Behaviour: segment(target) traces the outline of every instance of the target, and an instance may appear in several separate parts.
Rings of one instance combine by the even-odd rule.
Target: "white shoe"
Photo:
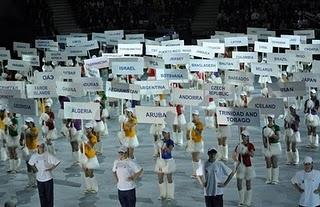
[[[292,151],[291,153],[291,151],[287,152],[289,151],[286,152],[287,160],[286,165],[292,165],[293,163]]]
[[[160,194],[158,198],[160,200],[162,200],[166,198],[167,196],[166,187],[167,189],[166,184],[165,182],[162,183],[157,185],[159,185]]]
[[[292,152],[293,162],[294,165],[298,165],[299,163],[299,152],[297,148],[296,151],[297,152]]]
[[[272,168],[267,168],[266,180],[265,183],[267,184],[271,184],[272,182]]]
[[[174,198],[174,183],[167,183],[167,200],[173,200]]]

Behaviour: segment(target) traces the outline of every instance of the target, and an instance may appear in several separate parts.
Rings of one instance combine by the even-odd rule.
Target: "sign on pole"
[[[238,108],[218,107],[217,107],[216,111],[217,115],[217,121],[219,125],[227,125],[248,126],[254,126],[259,127],[260,125],[260,116],[259,109],[243,108],[240,107]]]
[[[108,81],[106,83],[106,87],[105,94],[107,97],[123,99],[134,100],[140,100],[140,86],[135,84],[119,83],[112,83]]]
[[[284,114],[284,103],[282,98],[272,98],[258,97],[254,97],[249,103],[248,107],[251,108],[260,109],[260,113],[265,115],[272,114],[276,116],[277,117],[282,114]]]
[[[300,81],[305,83],[306,87],[319,87],[320,85],[320,73],[293,73],[293,80],[296,81]]]
[[[267,83],[267,86],[269,94],[274,97],[289,97],[304,96],[306,92],[306,89],[305,82],[288,82],[284,83],[280,82],[276,82],[274,83]]]
[[[44,98],[55,97],[57,96],[56,92],[56,88],[55,85],[51,84],[48,84],[44,82],[36,84],[28,84],[26,85],[27,93],[27,97],[30,98]]]
[[[170,92],[169,82],[165,80],[163,81],[136,81],[135,84],[140,85],[140,94],[143,95],[160,94],[169,94]]]
[[[227,100],[234,99],[235,91],[235,87],[234,85],[226,84],[205,84],[204,88],[208,91],[208,96],[214,98],[212,99],[217,99],[222,98]]]
[[[8,107],[10,112],[25,115],[33,115],[37,116],[38,114],[38,105],[36,100],[32,99],[20,99],[14,98],[8,102]]]
[[[247,72],[237,71],[233,71],[227,70],[225,73],[225,82],[229,84],[240,85],[252,85],[254,80],[254,74]]]
[[[175,88],[172,93],[172,95],[173,103],[177,104],[188,105],[194,106],[205,105],[205,91],[201,90],[185,89],[183,89]]]
[[[86,102],[85,103],[81,102],[65,102],[64,105],[64,118],[68,119],[72,119],[91,120],[99,120],[100,118],[100,105],[99,103],[91,102],[90,103]]]
[[[176,108],[174,107],[162,107],[142,106],[136,106],[135,108],[135,112],[137,119],[138,123],[160,124],[168,124],[167,121],[168,121],[168,117],[173,117],[176,115]]]

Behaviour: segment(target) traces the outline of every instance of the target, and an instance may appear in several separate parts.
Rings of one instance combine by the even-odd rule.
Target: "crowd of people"
[[[248,1],[240,0],[230,1],[232,0],[221,0],[220,3],[219,14],[217,20],[217,30],[237,32],[246,32],[242,30],[248,26],[255,27],[262,27],[275,30],[295,29],[304,28],[315,28],[319,27],[320,9],[319,2],[315,0],[309,1],[301,1],[295,0],[291,1],[277,0],[258,1],[252,0]]]
[[[153,30],[162,31],[168,29],[177,28],[179,23],[179,19],[183,18],[188,19],[192,18],[193,5],[191,0],[183,0],[175,1],[171,0],[167,1],[158,0],[150,1],[139,0],[135,1],[107,0],[101,0],[97,1],[91,0],[74,1],[71,1],[76,11],[79,25],[84,29],[90,31],[103,31],[107,28],[111,30],[113,29],[126,28],[129,30],[136,30],[140,29],[147,30]]]

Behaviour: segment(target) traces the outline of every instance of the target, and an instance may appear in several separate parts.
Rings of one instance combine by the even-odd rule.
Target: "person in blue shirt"
[[[170,200],[174,199],[174,190],[173,173],[175,172],[176,166],[175,162],[172,156],[172,151],[174,147],[174,143],[172,139],[170,137],[170,130],[166,128],[162,130],[162,135],[163,139],[158,141],[157,145],[158,151],[158,156],[156,162],[155,168],[155,172],[158,174],[158,178],[160,193],[159,200],[161,200],[165,199]],[[164,182],[165,176],[166,174],[166,182]]]

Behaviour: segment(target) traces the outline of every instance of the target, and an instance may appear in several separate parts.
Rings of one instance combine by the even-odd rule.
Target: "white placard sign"
[[[52,70],[54,71],[48,71],[44,72],[34,71],[34,80],[35,84],[40,84],[44,82],[48,85],[53,84],[51,85],[55,85],[55,81],[57,80],[56,77],[56,70]]]
[[[82,85],[82,87],[83,89],[88,92],[88,91],[92,92],[99,91],[103,91],[103,83],[101,78],[93,77],[83,77],[79,79],[81,80],[80,81]]]
[[[136,62],[120,62],[112,61],[111,65],[112,71],[113,74],[122,75],[134,74],[137,75],[142,75],[143,73],[144,62],[140,61]]]
[[[268,53],[267,56],[267,63],[270,63],[280,65],[290,65],[294,63],[293,54],[287,53]]]
[[[251,27],[247,27],[247,34],[250,35],[257,35],[258,31],[267,31],[267,28],[261,28]]]
[[[40,66],[40,61],[39,56],[35,55],[22,55],[22,60],[30,63],[31,66]]]
[[[266,40],[267,42],[268,38],[269,37],[274,37],[276,36],[276,32],[274,31],[270,31],[264,30],[266,31],[259,30],[261,31],[257,31],[258,40]]]
[[[161,41],[161,46],[171,47],[178,46],[184,46],[184,40],[174,39],[176,40],[173,40]]]
[[[140,100],[140,86],[135,84],[117,83],[112,83],[108,81],[106,82],[106,86],[105,95],[108,97],[121,99],[136,100]]]
[[[320,85],[320,74],[318,73],[293,73],[293,80],[296,81],[300,81],[305,83],[306,87],[319,87]]]
[[[248,44],[254,44],[256,40],[257,42],[258,40],[258,36],[257,35],[249,34],[248,36],[247,34],[248,40]]]
[[[295,50],[286,50],[286,53],[292,54],[293,56],[293,60],[296,62],[312,62],[312,53],[303,51]]]
[[[46,54],[46,61],[60,61],[64,62],[68,60],[67,54],[64,52],[52,51],[48,51],[44,54]]]
[[[167,113],[170,113],[175,116],[176,115],[176,111],[175,107],[162,107],[144,106],[136,106],[135,109],[135,113],[137,118],[137,122],[140,123],[159,124],[170,124],[166,122],[168,116],[169,117],[171,116]]]
[[[173,80],[179,82],[183,82],[188,80],[188,70],[184,69],[157,69],[156,72],[156,80]]]
[[[198,39],[197,42],[198,47],[199,46],[203,46],[204,41],[205,42],[210,43],[219,43],[219,39]]]
[[[312,44],[320,44],[320,40],[316,39],[318,40],[312,40]]]
[[[218,58],[217,60],[218,64],[218,68],[224,70],[230,70],[230,69],[234,70],[238,70],[240,69],[240,65],[238,64],[240,64],[239,59],[231,58]]]
[[[320,73],[320,61],[318,60],[313,60],[312,65],[312,72],[315,73]]]
[[[235,47],[244,46],[248,46],[248,38],[247,36],[243,36],[241,37],[226,37],[224,40],[225,47]]]
[[[255,41],[254,44],[254,51],[257,52],[267,53],[271,53],[273,52],[273,48],[271,44],[268,42],[263,42]]]
[[[73,57],[75,56],[80,57],[87,56],[87,49],[82,47],[66,47],[65,49],[65,53],[66,53],[68,57]]]
[[[272,114],[276,116],[277,117],[282,114],[284,114],[284,103],[282,98],[271,98],[259,97],[255,97],[249,102],[248,107],[251,108],[259,109],[261,114],[268,115],[268,114]]]
[[[251,72],[256,75],[262,75],[269,76],[280,77],[281,72],[279,66],[275,64],[263,63],[252,63],[251,66]]]
[[[11,57],[10,50],[0,50],[0,61],[5,60],[11,59]]]
[[[158,56],[159,52],[162,47],[158,45],[146,45],[146,55],[157,56]]]
[[[124,57],[125,56],[115,53],[102,53],[102,56],[104,56],[108,58],[120,57]]]
[[[67,43],[67,38],[71,36],[67,35],[56,35],[56,40],[58,43],[65,44]]]
[[[172,97],[173,103],[177,104],[188,105],[194,106],[205,105],[205,92],[202,90],[184,89],[174,88],[172,93]]]
[[[54,70],[55,74],[55,78],[58,80],[68,79],[79,80],[77,79],[81,78],[81,69],[78,65],[78,67],[65,67],[59,66]]]
[[[88,72],[88,76],[91,77],[95,77],[100,78],[100,73],[99,69],[93,68],[86,68],[87,72]]]
[[[144,34],[126,34],[125,37],[126,40],[136,40],[140,42],[144,42]]]
[[[215,53],[219,53],[224,54],[225,50],[225,46],[224,43],[220,43],[208,42],[203,42],[203,47],[206,47],[212,49],[213,52]]]
[[[170,64],[174,65],[181,64],[186,65],[184,64],[189,64],[190,60],[189,55],[188,53],[176,53],[172,54],[163,54],[162,57],[164,61],[165,64]]]
[[[17,42],[13,42],[13,50],[15,51],[19,49],[21,49],[24,48],[22,49],[29,48],[30,48],[30,43]]]
[[[232,71],[229,70],[225,71],[225,83],[237,85],[252,85],[254,80],[254,74],[248,72],[236,71]]]
[[[14,91],[15,90],[20,92],[21,96],[21,98],[26,98],[25,93],[25,82],[23,81],[0,81],[0,90],[10,90]]]
[[[30,67],[30,63],[26,61],[20,60],[9,59],[8,62],[7,69],[11,70],[20,71],[29,71]]]
[[[299,45],[301,42],[301,37],[297,35],[281,35],[281,38],[285,38],[289,39],[289,44],[292,45]]]
[[[234,99],[235,91],[235,87],[234,85],[226,84],[205,84],[205,90],[209,91],[208,92],[208,96],[214,98],[212,99],[217,99],[222,98],[227,100]]]
[[[258,53],[256,52],[243,52],[233,51],[232,54],[232,58],[240,59],[239,60],[239,62],[242,63],[247,63],[258,62]]]
[[[273,47],[284,48],[290,48],[289,39],[285,38],[273,37],[268,37],[268,41]]]
[[[138,40],[129,40],[123,39],[125,40],[122,39],[117,40],[118,42],[118,44],[139,44],[142,43]]]
[[[56,89],[57,95],[62,96],[80,97],[84,96],[85,94],[84,90],[83,89],[82,84],[79,82],[70,82],[56,81]]]
[[[6,47],[0,47],[0,50],[6,50]]]
[[[267,83],[267,86],[269,94],[274,97],[289,97],[304,96],[306,92],[306,89],[305,82],[288,82],[284,83],[280,82],[276,82],[274,83]]]
[[[124,36],[124,30],[111,30],[107,31],[104,31],[104,33],[106,37],[106,39],[111,39],[115,40],[122,39]]]
[[[99,103],[91,102],[90,103],[86,102],[65,102],[64,105],[64,118],[68,119],[72,119],[91,120],[100,120],[100,105]]]
[[[92,34],[92,38],[90,39],[95,40],[97,40],[99,42],[106,42],[106,40],[107,42],[106,37],[104,33],[97,33],[93,32]]]
[[[294,35],[302,36],[306,36],[307,39],[314,39],[315,37],[315,31],[313,30],[295,30],[294,33]]]
[[[143,50],[141,49],[143,49],[142,44],[118,44],[118,54],[125,55],[141,55],[143,54]]]
[[[313,54],[320,54],[320,44],[300,44],[299,46],[299,50],[301,51],[310,52]]]
[[[198,57],[203,58],[213,59],[215,57],[215,53],[213,49],[207,47],[193,46],[190,55]]]
[[[236,108],[221,107],[217,107],[216,111],[217,117],[217,121],[219,125],[228,125],[245,126],[249,126],[254,127],[252,126],[259,127],[260,125],[260,116],[259,109],[245,108],[240,107]]]
[[[86,33],[70,33],[70,37],[81,38],[88,38],[88,34]]]
[[[76,44],[76,45],[74,46],[83,48],[88,51],[90,50],[99,49],[98,41],[96,40],[89,40],[91,41],[87,41],[83,43]]]
[[[109,67],[109,58],[104,56],[100,57],[95,57],[97,58],[88,59],[84,60],[84,63],[86,67],[95,68],[99,69]]]
[[[67,45],[68,46],[70,47],[77,46],[77,45],[86,43],[88,41],[87,38],[88,37],[73,37],[69,36],[71,37],[67,37],[66,41]]]
[[[44,98],[55,97],[57,96],[56,92],[56,88],[55,85],[51,84],[47,84],[46,82],[41,82],[43,83],[33,84],[28,84],[26,85],[27,95],[28,98]]]
[[[190,67],[190,71],[201,71],[212,72],[216,72],[218,69],[218,64],[217,60],[213,60],[199,59],[190,59],[190,63],[189,65]]]
[[[158,41],[151,40],[149,39],[145,39],[145,45],[160,45],[160,42]]]
[[[50,43],[55,42],[52,40],[40,39],[36,39],[38,40],[35,40],[35,48],[43,49],[47,49],[49,47]]]
[[[13,98],[20,98],[21,96],[21,94],[19,90],[6,90],[2,89],[1,91],[0,89],[0,103],[1,105],[5,105],[7,104],[3,104],[3,99],[6,99],[11,100]]]
[[[33,115],[37,116],[38,114],[38,105],[37,100],[31,99],[23,99],[13,98],[15,99],[11,99],[8,103],[8,107],[10,112],[19,114],[24,115]]]
[[[143,95],[160,94],[166,94],[170,93],[169,81],[136,81],[135,84],[140,85],[140,94]]]
[[[17,49],[17,53],[18,57],[22,57],[22,55],[32,55],[36,56],[37,54],[37,49],[35,48],[20,48],[22,49]]]
[[[165,68],[164,64],[164,60],[160,58],[151,57],[147,56],[144,56],[144,67],[147,68],[153,68],[158,69]]]
[[[163,56],[165,54],[171,54],[178,53],[182,53],[182,47],[184,46],[160,46],[158,52],[158,56]]]

